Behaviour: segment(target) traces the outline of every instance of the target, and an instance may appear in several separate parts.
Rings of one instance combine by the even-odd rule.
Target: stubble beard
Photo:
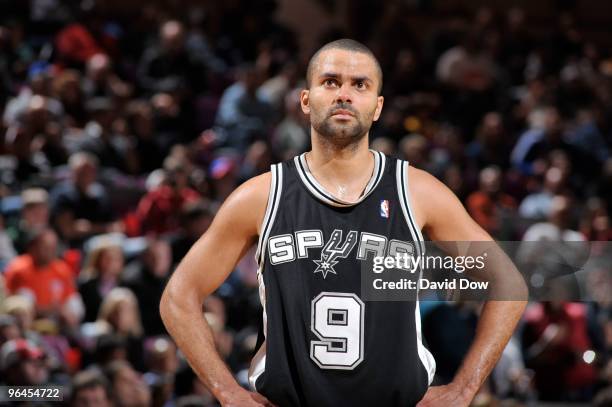
[[[371,126],[371,119],[370,125],[366,125],[364,120],[361,120],[361,116],[353,109],[344,105],[340,105],[332,108],[327,111],[324,118],[320,120],[312,120],[312,126],[324,141],[337,147],[343,148],[351,145],[355,145],[367,135]],[[333,118],[332,112],[339,109],[345,109],[352,112],[354,116],[350,121],[338,121]]]

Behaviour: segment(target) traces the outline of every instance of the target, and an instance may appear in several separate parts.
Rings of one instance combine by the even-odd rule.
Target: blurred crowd
[[[371,131],[371,147],[433,173],[454,191],[477,222],[499,240],[609,241],[612,182],[612,46],[588,40],[570,10],[551,14],[551,24],[537,27],[520,7],[499,12],[487,8],[450,16],[408,6],[409,2],[391,1],[374,11],[355,1],[346,27],[325,31],[312,49],[302,49],[295,30],[276,21],[274,0],[209,2],[180,6],[175,2],[146,2],[136,12],[124,13],[93,1],[32,0],[19,2],[0,1],[0,382],[5,385],[59,384],[70,390],[65,399],[72,405],[165,406],[210,406],[216,403],[187,364],[165,330],[157,309],[161,293],[174,268],[210,223],[218,206],[242,181],[266,171],[274,163],[309,149],[309,122],[298,107],[308,55],[326,41],[349,36],[366,43],[379,58],[384,72],[384,112]],[[520,327],[477,399],[481,406],[504,400],[514,406],[539,400],[612,405],[612,289],[609,267],[590,276],[595,290],[590,302],[530,302]],[[230,277],[204,305],[203,312],[212,329],[219,352],[242,384],[262,325],[253,250],[237,266]],[[450,382],[474,335],[480,304],[458,302],[422,303],[424,337],[437,360],[436,384]],[[416,32],[409,22],[425,14],[432,22],[428,30]]]

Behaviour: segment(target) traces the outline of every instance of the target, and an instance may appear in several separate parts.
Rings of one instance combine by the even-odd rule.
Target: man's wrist
[[[220,403],[224,404],[232,400],[234,396],[242,391],[245,391],[245,389],[236,383],[234,384],[224,385],[210,390],[215,396]]]
[[[469,402],[474,398],[478,391],[480,386],[475,384],[473,381],[460,378],[456,378],[450,383],[460,395],[461,394],[464,399]]]

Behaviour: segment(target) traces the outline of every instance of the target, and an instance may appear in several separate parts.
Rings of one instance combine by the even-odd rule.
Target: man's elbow
[[[188,314],[201,312],[201,305],[203,302],[196,288],[190,284],[181,284],[175,279],[170,279],[162,294],[159,306],[160,315],[166,328],[170,330],[173,322],[177,320],[179,316],[187,316]]]
[[[173,297],[171,293],[170,284],[168,284],[165,288],[162,295],[159,306],[159,310],[161,318],[163,322],[167,329],[170,329],[169,324],[172,318],[172,310],[174,301]]]

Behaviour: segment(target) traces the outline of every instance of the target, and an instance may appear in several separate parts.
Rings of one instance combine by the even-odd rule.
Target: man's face
[[[159,240],[152,243],[152,246],[144,253],[144,262],[155,277],[160,278],[167,276],[170,270],[172,259],[171,249],[168,243],[161,240]]]
[[[38,238],[38,241],[33,244],[31,253],[34,258],[35,263],[41,266],[45,266],[55,259],[57,255],[57,247],[58,241],[57,237],[54,232],[48,231]]]
[[[83,163],[74,170],[74,176],[76,185],[82,190],[85,191],[91,184],[95,182],[97,175],[97,170],[96,166],[87,162]]]
[[[149,406],[151,399],[151,395],[148,387],[132,367],[125,367],[118,374],[114,384],[114,391],[119,401],[119,405],[128,405],[136,407],[145,406]]]
[[[49,207],[47,203],[37,203],[33,204],[30,204],[25,207],[22,212],[22,218],[28,226],[33,227],[43,227],[48,225],[49,219]]]
[[[27,385],[38,385],[42,384],[46,382],[48,378],[48,371],[43,360],[37,359],[24,360],[26,361],[21,362],[21,371],[23,375],[24,381]]]
[[[311,79],[310,88],[301,92],[301,106],[305,114],[310,115],[310,121],[314,130],[326,139],[338,145],[348,145],[357,141],[366,135],[374,121],[378,120],[383,104],[383,97],[378,95],[378,90],[380,79],[374,60],[367,54],[338,49],[332,49],[322,52],[314,63]]]
[[[74,407],[108,407],[112,405],[103,386],[100,385],[98,386],[89,387],[81,389],[75,397]]]

